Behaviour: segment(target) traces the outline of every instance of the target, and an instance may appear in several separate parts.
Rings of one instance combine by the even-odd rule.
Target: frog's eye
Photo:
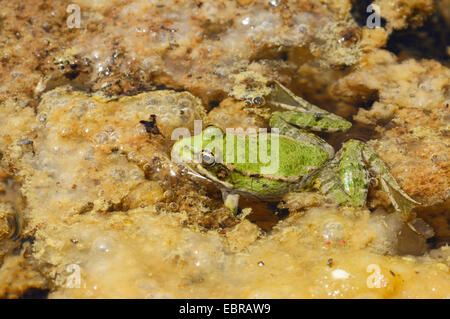
[[[204,165],[209,167],[214,166],[215,162],[215,157],[213,153],[207,150],[202,150],[202,161]]]

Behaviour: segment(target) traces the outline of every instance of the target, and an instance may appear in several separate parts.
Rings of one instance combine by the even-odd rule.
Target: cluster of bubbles
[[[259,97],[259,96],[257,97],[252,98],[254,99],[249,99],[245,100],[245,103],[247,107],[254,106],[252,105],[261,106],[265,104],[265,100],[264,97]]]

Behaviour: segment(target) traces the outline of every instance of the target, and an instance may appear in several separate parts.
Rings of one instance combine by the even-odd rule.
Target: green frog
[[[270,133],[263,130],[240,132],[227,130],[227,132],[216,126],[210,126],[204,129],[201,134],[180,139],[172,147],[172,159],[182,163],[194,172],[217,184],[222,190],[225,204],[232,212],[236,212],[240,195],[249,195],[265,200],[277,200],[290,191],[317,190],[343,206],[363,207],[366,203],[369,186],[375,181],[389,197],[395,209],[403,213],[407,217],[413,208],[419,204],[401,189],[386,165],[364,141],[353,139],[347,140],[336,154],[332,146],[312,132],[326,132],[330,133],[347,131],[352,126],[350,122],[339,116],[322,109],[297,96],[277,81],[270,83],[263,78],[250,74],[243,74],[230,94],[236,100],[244,100],[249,109],[264,110],[270,110],[268,117],[270,128]]]

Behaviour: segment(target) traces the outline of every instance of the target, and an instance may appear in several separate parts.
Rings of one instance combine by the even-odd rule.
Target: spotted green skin
[[[404,213],[407,217],[410,211],[418,204],[402,190],[381,159],[362,141],[352,139],[345,142],[336,155],[330,145],[310,131],[331,132],[347,131],[352,124],[337,115],[323,110],[296,96],[280,84],[276,85],[271,95],[267,97],[267,103],[285,110],[273,112],[269,120],[270,127],[278,129],[278,144],[273,145],[271,138],[273,134],[268,134],[265,140],[261,134],[238,135],[234,134],[226,135],[220,128],[213,126],[207,128],[200,134],[177,141],[172,148],[172,157],[185,164],[197,173],[217,183],[225,190],[224,197],[225,203],[232,211],[236,210],[238,197],[231,198],[230,194],[246,194],[265,199],[278,198],[292,190],[316,189],[323,194],[332,198],[341,205],[359,207],[366,204],[369,183],[372,177],[378,179],[382,189],[387,193],[395,209]],[[250,158],[262,144],[267,146],[267,154],[277,154],[276,168],[267,173],[270,165],[259,158]],[[193,158],[201,159],[202,154],[206,154],[208,159],[214,158],[213,164],[202,161],[194,162]],[[239,158],[237,154],[247,154]],[[240,139],[241,143],[236,143]]]

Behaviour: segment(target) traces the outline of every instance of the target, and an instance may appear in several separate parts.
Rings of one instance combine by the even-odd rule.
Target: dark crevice
[[[390,51],[404,59],[412,57],[418,59],[426,58],[427,59],[434,59],[449,65],[450,58],[447,52],[447,46],[450,45],[450,34],[449,27],[450,21],[446,21],[439,10],[438,10],[427,19],[422,27],[411,26],[407,29],[394,31],[387,42],[386,49]]]
[[[363,108],[367,110],[369,110],[375,102],[379,101],[379,91],[377,90],[371,90],[368,95],[363,97],[361,101],[358,102],[356,106],[359,108]]]
[[[427,239],[426,242],[426,243],[431,246],[429,247],[432,249],[436,248],[436,244],[438,243],[439,239],[435,236],[432,237]]]
[[[73,71],[71,71],[64,73],[64,75],[67,79],[72,80],[76,79],[79,76],[80,72],[75,70]]]
[[[220,102],[218,101],[213,100],[209,102],[209,110],[211,110],[218,106],[219,106]]]
[[[343,143],[351,139],[355,139],[360,140],[366,142],[370,140],[379,138],[380,136],[376,130],[376,126],[372,125],[365,124],[358,122],[353,122],[352,127],[348,131],[344,132],[325,133],[321,132],[315,132],[315,134],[326,140],[333,148],[337,151],[342,147]]]
[[[29,288],[28,290],[24,292],[22,296],[19,298],[24,299],[47,299],[50,292],[50,290],[48,289],[33,288]]]
[[[155,90],[173,91],[178,92],[185,92],[185,90],[183,89],[178,88],[174,88],[164,85],[157,85],[155,88]]]
[[[240,210],[250,207],[252,208],[252,213],[246,218],[251,222],[255,224],[259,227],[266,232],[270,232],[274,226],[278,223],[280,219],[278,215],[280,211],[277,207],[279,203],[278,201],[270,202],[272,201],[262,201],[258,199],[254,198],[250,196],[241,196],[239,203]]]
[[[433,249],[438,248],[450,244],[450,200],[448,199],[443,202],[428,207],[422,206],[416,209],[417,216],[425,221],[429,225],[434,229],[435,233],[433,237],[429,238],[427,242]]]

